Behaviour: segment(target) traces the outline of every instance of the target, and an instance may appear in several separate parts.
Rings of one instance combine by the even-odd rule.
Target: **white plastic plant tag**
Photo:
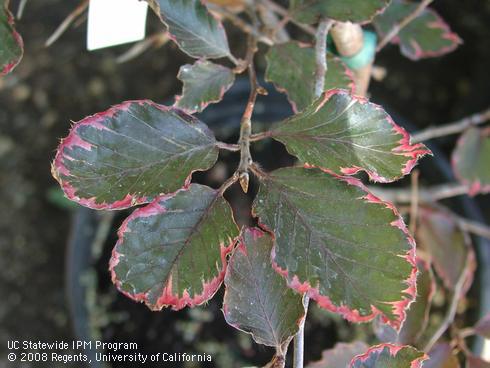
[[[147,12],[148,8],[147,2],[136,0],[90,0],[88,16],[87,49],[92,50],[118,45],[141,40],[145,37]]]

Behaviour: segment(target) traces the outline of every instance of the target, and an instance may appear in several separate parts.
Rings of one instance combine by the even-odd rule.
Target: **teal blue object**
[[[339,55],[331,38],[329,38],[328,43],[328,50],[340,57],[342,61],[346,64],[348,68],[355,70],[359,69],[371,63],[375,59],[377,40],[377,36],[374,32],[363,30],[363,47],[357,54],[350,57],[346,57]]]

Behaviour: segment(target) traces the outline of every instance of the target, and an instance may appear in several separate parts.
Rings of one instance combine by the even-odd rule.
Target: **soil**
[[[170,44],[158,50],[148,51],[133,61],[118,65],[114,59],[129,47],[122,46],[90,53],[85,50],[85,25],[70,29],[50,49],[43,46],[45,40],[77,3],[58,0],[46,0],[41,2],[29,1],[18,27],[26,43],[24,59],[14,73],[0,80],[0,241],[0,295],[4,295],[0,304],[0,367],[8,364],[5,355],[8,340],[69,340],[74,338],[67,307],[64,285],[66,243],[69,233],[71,212],[57,203],[49,193],[58,186],[50,174],[50,162],[60,138],[66,135],[71,122],[125,100],[147,98],[162,102],[179,92],[180,84],[175,77],[179,66],[192,61]],[[490,52],[488,48],[490,3],[476,0],[463,2],[452,0],[434,5],[465,42],[457,51],[443,58],[414,63],[401,56],[395,46],[389,47],[378,57],[377,64],[388,68],[388,77],[381,83],[373,82],[371,92],[374,101],[381,101],[420,127],[447,122],[486,108],[490,100],[488,91]],[[208,306],[176,313],[169,311],[153,313],[117,294],[111,285],[106,270],[110,247],[115,242],[113,232],[96,268],[99,272],[98,290],[108,301],[109,306],[101,317],[100,332],[107,341],[135,341],[147,351],[206,351],[216,356],[216,366],[227,367],[264,363],[270,354],[269,350],[253,344],[249,338],[227,326],[220,313],[219,294]],[[339,319],[326,319],[324,312],[313,309],[308,327],[307,360],[318,359],[322,349],[330,347],[338,340],[349,340],[355,332]],[[232,32],[231,39],[236,49],[242,48],[243,40]],[[454,137],[439,140],[446,150],[454,144]],[[479,201],[490,219],[488,198]],[[158,24],[151,21],[150,30],[156,29]],[[245,204],[248,199],[236,197]],[[114,221],[120,223],[122,216]]]

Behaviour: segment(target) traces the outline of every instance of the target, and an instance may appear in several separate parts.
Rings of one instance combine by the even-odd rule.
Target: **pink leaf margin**
[[[411,248],[403,255],[398,255],[403,258],[411,265],[412,269],[409,276],[404,282],[407,286],[402,292],[404,295],[400,301],[390,303],[393,309],[393,314],[397,317],[393,320],[390,319],[374,306],[371,306],[371,313],[367,315],[361,315],[359,311],[355,309],[351,309],[345,305],[335,305],[328,296],[319,294],[319,286],[313,286],[307,281],[303,282],[295,275],[291,278],[288,270],[280,267],[275,261],[275,245],[272,250],[271,257],[273,268],[287,280],[288,286],[302,294],[306,293],[309,297],[317,302],[320,307],[335,313],[339,314],[348,321],[357,323],[368,322],[372,320],[379,315],[382,321],[392,326],[395,330],[399,331],[406,318],[406,311],[410,305],[415,300],[417,293],[417,288],[416,283],[418,271],[416,264],[416,245],[396,207],[391,203],[382,200],[372,194],[359,179],[339,175],[330,170],[324,169],[320,170],[349,185],[355,186],[363,190],[366,194],[365,196],[358,198],[369,203],[380,204],[393,211],[397,219],[393,221],[390,225],[399,229],[404,233]],[[274,231],[264,224],[260,222],[260,218],[257,214],[253,212],[253,216],[257,218],[259,227],[270,233],[275,240]],[[307,164],[303,167],[307,169],[317,168]]]
[[[187,188],[183,188],[173,193],[160,196],[148,205],[137,209],[128,217],[123,222],[118,231],[118,240],[113,249],[111,258],[109,262],[109,270],[112,282],[121,293],[127,297],[135,301],[145,303],[152,311],[159,311],[166,307],[170,307],[176,311],[180,310],[186,307],[194,307],[203,304],[212,298],[219,289],[224,279],[228,263],[227,258],[234,248],[236,243],[236,238],[229,240],[228,244],[220,244],[220,255],[222,267],[219,271],[217,276],[210,280],[203,281],[202,293],[191,296],[188,290],[184,290],[181,296],[172,289],[172,279],[170,278],[166,281],[160,296],[157,300],[155,304],[151,303],[148,298],[148,293],[132,293],[122,290],[121,283],[116,274],[115,269],[119,262],[121,255],[118,251],[118,247],[124,242],[124,234],[131,231],[129,227],[130,222],[138,218],[160,215],[167,211],[164,206],[164,202],[173,197],[179,192],[187,190]]]
[[[21,54],[19,55],[18,59],[12,61],[2,66],[2,70],[0,72],[0,77],[8,74],[13,71],[15,67],[19,64],[22,58],[24,51],[24,43],[22,38],[20,34],[16,31],[15,26],[15,21],[13,16],[8,7],[9,0],[5,0],[3,7],[3,11],[7,14],[7,22],[10,27],[12,32],[12,36],[18,45],[20,50],[21,50]]]
[[[87,117],[73,124],[67,137],[61,140],[51,167],[52,176],[57,180],[67,198],[83,206],[97,210],[120,210],[132,207],[136,205],[147,203],[152,200],[144,196],[140,197],[135,195],[127,194],[123,199],[110,203],[97,203],[96,197],[84,198],[77,196],[77,189],[68,182],[62,179],[60,175],[70,176],[70,172],[66,167],[64,163],[65,159],[71,159],[64,153],[65,149],[70,149],[77,146],[87,150],[91,150],[92,145],[80,138],[76,131],[82,126],[90,126],[100,130],[107,129],[104,123],[107,119],[113,118],[117,113],[128,110],[131,106],[136,104],[142,106],[146,104],[166,112],[173,110],[177,113],[182,110],[158,104],[150,100],[130,100],[113,106],[107,110]],[[185,188],[189,187],[194,170],[189,175],[184,181],[183,186]]]
[[[322,97],[323,99],[317,107],[315,112],[319,111],[330,98],[335,95],[348,95],[361,104],[369,104],[379,111],[382,111],[386,116],[386,120],[392,127],[392,131],[394,134],[401,135],[398,146],[392,149],[393,154],[407,157],[408,161],[404,165],[400,171],[400,175],[394,178],[387,178],[380,175],[375,171],[366,169],[358,166],[344,167],[340,168],[341,173],[345,175],[354,175],[361,171],[367,173],[371,181],[382,183],[389,183],[397,180],[404,176],[409,174],[416,165],[419,159],[426,155],[432,155],[432,153],[426,146],[421,143],[415,144],[410,144],[410,136],[407,131],[395,123],[391,116],[386,113],[382,106],[372,103],[366,98],[359,96],[352,95],[349,91],[341,89],[332,89],[325,92]],[[317,167],[323,170],[328,170],[328,168]]]
[[[349,366],[352,368],[356,362],[361,361],[359,362],[364,362],[368,360],[372,354],[380,354],[387,348],[391,356],[394,357],[404,348],[408,348],[411,346],[400,346],[388,343],[380,344],[369,348],[366,353],[357,356],[353,358]],[[429,359],[428,355],[422,352],[422,356],[412,361],[409,368],[422,368],[423,362]]]
[[[479,180],[471,181],[467,179],[459,172],[458,168],[458,164],[462,158],[458,153],[460,149],[466,142],[467,138],[466,134],[462,134],[459,138],[457,142],[456,147],[451,158],[451,163],[453,170],[455,176],[458,181],[465,185],[469,185],[468,194],[470,196],[475,196],[479,194],[483,194],[490,193],[490,184],[482,184]],[[480,129],[480,137],[484,139],[490,137],[490,128]]]

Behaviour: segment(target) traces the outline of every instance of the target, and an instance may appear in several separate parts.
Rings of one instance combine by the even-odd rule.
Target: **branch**
[[[453,122],[437,127],[429,128],[412,135],[411,140],[412,143],[417,143],[444,136],[459,133],[469,128],[470,127],[479,125],[484,123],[490,120],[490,108],[487,109],[478,113],[469,116],[457,121]]]
[[[142,54],[151,47],[155,47],[156,48],[161,47],[167,43],[170,39],[168,35],[167,31],[160,31],[136,43],[130,48],[125,52],[116,58],[116,63],[124,63],[134,59]]]
[[[467,195],[470,189],[470,185],[466,185],[457,183],[447,183],[419,189],[418,196],[419,201],[427,203],[434,202],[444,199],[462,195]],[[408,188],[379,188],[381,187],[370,186],[369,189],[372,193],[387,201],[398,203],[410,203],[412,200],[412,191]]]
[[[282,16],[302,30],[307,33],[314,36],[316,34],[316,30],[312,27],[295,21],[294,19],[290,17],[288,10],[271,0],[261,0],[265,6],[269,7],[271,10]]]
[[[304,364],[304,329],[309,302],[309,297],[304,293],[303,301],[303,305],[305,309],[305,316],[300,324],[299,329],[297,333],[294,338],[294,347],[293,364],[293,368],[303,368]]]
[[[397,36],[400,31],[404,28],[424,11],[434,0],[423,0],[413,12],[403,19],[399,23],[394,25],[392,29],[381,39],[376,49],[377,53],[378,52],[383,49],[393,38]]]
[[[319,98],[324,91],[325,79],[325,75],[327,71],[327,65],[326,50],[327,38],[328,32],[332,25],[333,25],[333,21],[325,18],[320,21],[316,34],[315,54],[316,60],[315,83],[315,96]]]
[[[65,19],[58,27],[48,39],[45,43],[45,47],[51,46],[66,30],[81,14],[83,14],[88,7],[89,3],[89,0],[83,0]]]

